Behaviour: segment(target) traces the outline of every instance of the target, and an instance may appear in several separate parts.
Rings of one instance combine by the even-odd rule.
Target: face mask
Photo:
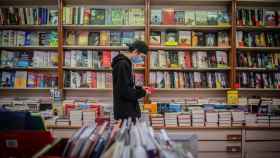
[[[138,55],[133,57],[132,56],[131,60],[133,64],[144,64],[144,57]]]

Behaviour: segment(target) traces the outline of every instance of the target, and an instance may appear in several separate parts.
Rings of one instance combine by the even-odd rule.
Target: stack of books
[[[280,127],[280,116],[270,116],[270,127]]]
[[[141,118],[145,123],[146,121],[147,125],[150,125],[151,124],[150,120],[149,111],[147,110],[143,110],[141,113]]]
[[[233,111],[232,114],[232,126],[235,127],[243,126],[243,125],[245,118],[245,113],[242,111]]]
[[[191,127],[191,113],[185,112],[186,113],[182,113],[177,116],[178,118],[178,123],[179,127]]]
[[[71,126],[82,126],[82,111],[80,110],[72,110],[71,112],[70,110],[69,118],[71,122]]]
[[[259,105],[260,101],[260,99],[258,98],[249,98],[248,101],[248,105]]]
[[[92,110],[85,110],[87,111],[83,111],[82,115],[83,113],[83,124],[95,124],[96,112]]]
[[[257,126],[265,127],[269,127],[269,116],[267,115],[257,115]]]
[[[219,126],[222,127],[230,127],[232,122],[232,115],[230,111],[220,111],[219,114]]]
[[[151,119],[151,123],[152,127],[164,127],[164,118],[162,114],[152,114],[150,115]]]
[[[55,125],[60,126],[69,126],[70,124],[70,120],[65,118],[57,118],[55,121]]]
[[[246,113],[245,116],[245,122],[246,126],[256,126],[257,124],[256,125],[257,121],[257,117],[256,114],[250,113]]]
[[[195,127],[204,127],[205,121],[205,117],[204,110],[202,109],[192,109],[192,126]]]
[[[280,99],[276,98],[273,98],[272,101],[272,105],[275,106],[279,106],[280,104]]]
[[[165,123],[165,127],[178,127],[177,121],[177,117],[178,113],[174,113],[176,112],[172,113],[165,113],[164,116]]]
[[[207,111],[206,114],[206,119],[205,126],[208,127],[218,127],[218,120],[219,122],[218,117],[218,112],[214,111]]]

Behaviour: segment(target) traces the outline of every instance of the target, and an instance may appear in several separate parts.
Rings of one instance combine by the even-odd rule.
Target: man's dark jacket
[[[114,119],[116,120],[121,119],[125,119],[130,117],[132,118],[136,118],[141,116],[141,113],[139,105],[138,100],[139,99],[145,96],[146,92],[140,87],[135,86],[135,82],[134,80],[131,61],[124,55],[123,54],[119,54],[114,58],[112,64],[113,72],[113,101]]]

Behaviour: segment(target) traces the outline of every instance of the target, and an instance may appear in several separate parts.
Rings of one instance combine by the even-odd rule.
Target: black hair
[[[129,51],[131,52],[137,49],[138,51],[144,54],[147,54],[148,52],[148,47],[146,43],[144,41],[136,40],[136,41],[130,44],[127,44]]]

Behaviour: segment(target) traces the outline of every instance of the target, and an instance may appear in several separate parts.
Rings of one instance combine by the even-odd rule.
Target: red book
[[[91,75],[91,88],[97,88],[97,73],[96,72],[92,72]]]
[[[102,58],[102,67],[105,68],[110,68],[111,66],[111,52],[109,51],[103,51]]]
[[[112,73],[105,73],[105,87],[108,88],[112,88]]]
[[[191,56],[189,51],[185,51],[184,57],[185,63],[185,67],[187,68],[191,68],[192,67],[191,60]]]
[[[175,23],[175,14],[174,9],[170,9],[172,8],[168,9],[164,9],[163,12],[163,24],[166,25],[174,25]]]
[[[89,24],[91,14],[91,10],[89,8],[85,8],[84,13],[84,23],[82,24]]]

